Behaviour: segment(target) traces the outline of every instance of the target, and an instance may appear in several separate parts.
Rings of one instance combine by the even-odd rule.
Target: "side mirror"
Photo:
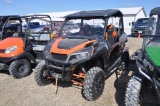
[[[132,22],[132,27],[135,23],[136,22]]]

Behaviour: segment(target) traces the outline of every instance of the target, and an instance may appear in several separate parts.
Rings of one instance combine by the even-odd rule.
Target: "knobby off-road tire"
[[[140,95],[141,87],[142,83],[141,85],[141,79],[135,76],[133,76],[129,81],[126,89],[125,100],[125,105],[128,106],[138,106],[140,101],[139,102],[140,99]]]
[[[102,94],[104,88],[105,82],[105,77],[104,73],[102,69],[98,67],[93,67],[87,72],[86,77],[84,81],[84,85],[82,89],[82,95],[85,99],[89,101],[93,101],[99,98]]]
[[[39,62],[35,69],[34,74],[34,78],[37,84],[37,85],[42,86],[48,85],[51,84],[51,80],[47,79],[47,76],[43,75],[46,74],[45,71],[46,73],[45,60],[43,60]]]
[[[20,60],[16,60],[12,62],[11,63],[9,67],[9,72],[14,78],[19,79],[25,77],[30,74],[31,70],[31,66],[29,61],[25,59],[18,59]]]

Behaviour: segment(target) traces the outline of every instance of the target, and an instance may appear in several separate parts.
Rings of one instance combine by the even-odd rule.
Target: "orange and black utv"
[[[4,39],[0,41],[0,70],[9,70],[9,73],[15,78],[21,78],[27,76],[31,71],[31,63],[37,64],[38,63],[38,59],[42,59],[43,55],[43,51],[45,46],[48,42],[50,39],[50,34],[39,33],[37,34],[32,34],[32,33],[29,27],[29,23],[33,20],[36,21],[39,19],[44,20],[44,19],[49,22],[51,21],[51,20],[50,16],[46,15],[31,15],[29,16],[22,16],[12,17],[8,18],[6,22],[2,28],[4,34],[2,34],[2,37],[0,37]],[[27,26],[26,28],[22,28],[22,24],[24,24],[25,22]],[[18,26],[13,28],[7,26]]]
[[[53,41],[48,43],[45,48],[44,52],[45,58],[40,62],[39,62],[35,69],[34,75],[36,83],[40,86],[42,86],[52,83],[50,82],[55,82],[56,87],[58,82],[58,81],[63,82],[70,82],[77,85],[82,86],[82,96],[87,100],[92,101],[98,99],[101,95],[103,91],[106,77],[107,78],[118,69],[126,70],[128,66],[129,56],[128,49],[125,50],[125,43],[127,40],[127,36],[124,32],[123,19],[123,15],[121,11],[112,9],[106,10],[83,11],[68,15],[65,17],[65,21],[57,38]],[[112,24],[114,18],[116,25]]]

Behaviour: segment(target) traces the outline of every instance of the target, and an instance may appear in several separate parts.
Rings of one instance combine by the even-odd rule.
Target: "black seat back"
[[[5,30],[7,31],[4,31],[3,35],[3,39],[10,37],[13,35],[13,31],[9,29]]]

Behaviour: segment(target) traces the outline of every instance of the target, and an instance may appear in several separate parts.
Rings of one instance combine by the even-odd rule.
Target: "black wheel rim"
[[[49,76],[48,73],[47,69],[45,68],[44,68],[42,73],[42,77],[44,80],[48,80],[47,77]]]
[[[95,85],[95,92],[98,94],[102,91],[103,87],[103,77],[102,76],[98,76],[100,77],[96,78]]]
[[[20,73],[23,73],[25,71],[25,67],[24,64],[20,64],[18,67],[18,70],[16,70]]]
[[[126,63],[125,62],[121,62],[120,67],[119,66],[120,70],[125,70],[126,68]]]

